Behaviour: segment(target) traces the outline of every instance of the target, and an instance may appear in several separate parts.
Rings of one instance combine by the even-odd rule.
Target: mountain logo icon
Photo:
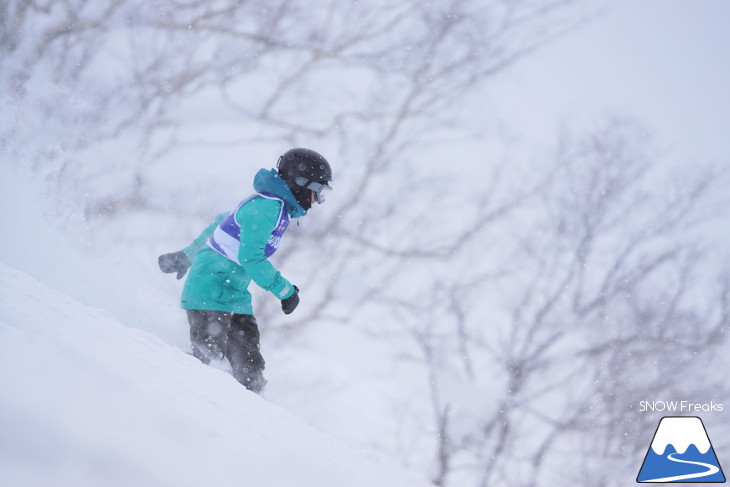
[[[699,417],[664,417],[660,421],[637,478],[637,483],[660,483],[679,482],[708,483],[724,483],[726,479],[717,458],[703,423]]]

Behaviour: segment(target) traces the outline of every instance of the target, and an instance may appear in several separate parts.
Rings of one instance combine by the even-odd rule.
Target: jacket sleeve
[[[181,251],[192,261],[193,258],[201,249],[205,247],[207,241],[213,233],[215,229],[228,214],[229,213],[220,213],[209,226],[204,229],[198,237],[189,245]]]
[[[294,286],[282,276],[271,263],[265,255],[265,249],[271,234],[277,225],[282,203],[276,201],[260,197],[252,200],[240,208],[236,214],[236,219],[241,228],[238,258],[241,265],[254,282],[262,288],[273,293],[280,301],[289,297],[294,293]]]

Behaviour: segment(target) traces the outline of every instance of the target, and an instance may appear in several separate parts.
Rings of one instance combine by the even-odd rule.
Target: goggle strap
[[[307,187],[311,182],[310,180],[302,176],[299,176],[294,179],[295,183],[300,186]]]

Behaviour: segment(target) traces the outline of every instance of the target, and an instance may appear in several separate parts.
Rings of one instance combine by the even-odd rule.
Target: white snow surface
[[[203,365],[191,356],[144,331],[126,326],[104,311],[86,306],[0,261],[0,453],[0,486],[103,486],[214,486],[317,486],[428,486],[427,482],[373,454],[345,444],[310,427],[285,410],[246,390],[227,373]]]
[[[654,438],[650,447],[659,455],[663,455],[666,448],[669,444],[673,445],[677,452],[681,454],[685,452],[690,445],[694,444],[702,454],[706,453],[710,448],[711,444],[704,427],[700,418],[696,417],[666,417],[661,420]]]

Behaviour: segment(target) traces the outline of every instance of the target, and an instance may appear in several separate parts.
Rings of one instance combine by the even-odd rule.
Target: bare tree
[[[148,175],[156,160],[202,142],[182,109],[191,104],[204,105],[209,111],[237,119],[238,133],[259,135],[209,143],[245,145],[248,140],[267,138],[286,144],[328,145],[343,177],[340,208],[323,228],[360,246],[381,248],[390,244],[364,237],[372,232],[351,226],[353,220],[368,222],[390,214],[388,204],[371,205],[389,182],[408,182],[403,166],[409,163],[409,151],[454,122],[452,107],[474,86],[478,86],[543,44],[579,22],[570,0],[474,2],[446,0],[425,5],[420,2],[300,2],[280,0],[265,3],[229,0],[149,2],[119,0],[102,5],[84,0],[33,2],[7,0],[0,6],[0,41],[2,72],[9,106],[16,109],[0,129],[3,145],[24,150],[16,160],[32,160],[51,173],[51,180],[87,186],[86,217],[150,208]],[[86,182],[114,173],[125,185],[112,199]],[[112,142],[124,151],[99,162],[92,150]],[[28,114],[37,113],[39,108],[46,112],[42,138],[28,122]],[[360,218],[365,201],[372,218]]]
[[[429,310],[409,327],[429,380],[431,397],[437,485],[550,485],[564,481],[595,485],[623,485],[635,476],[657,418],[637,411],[641,400],[688,397],[707,402],[728,392],[719,378],[705,375],[705,367],[718,363],[730,323],[727,311],[729,281],[726,275],[707,268],[702,260],[715,258],[697,230],[714,219],[706,210],[718,182],[718,173],[707,170],[669,192],[655,181],[662,176],[638,127],[625,122],[614,122],[579,141],[566,143],[557,158],[558,175],[507,221],[495,222],[502,234],[501,251],[484,252],[473,260],[474,280],[438,278],[428,295],[433,296]],[[487,274],[482,263],[505,258],[500,274]],[[718,290],[699,300],[693,289],[714,289]]]

